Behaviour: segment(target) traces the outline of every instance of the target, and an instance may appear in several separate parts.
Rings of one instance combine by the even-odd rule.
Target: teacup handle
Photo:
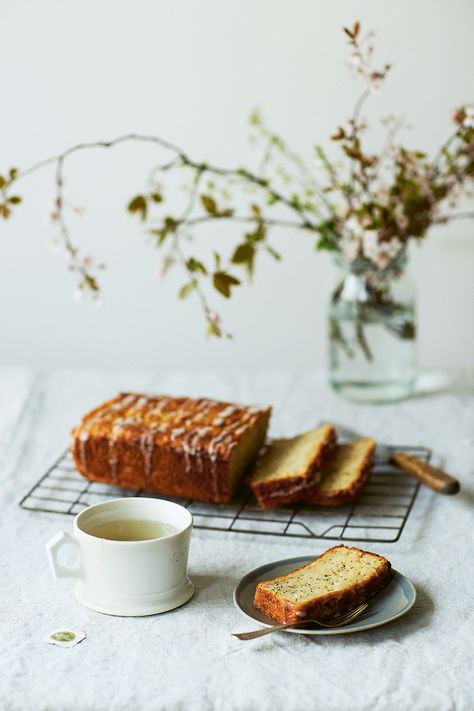
[[[47,542],[45,546],[52,573],[55,578],[61,578],[68,577],[79,578],[81,570],[80,560],[75,564],[71,566],[65,566],[59,563],[58,558],[58,554],[61,547],[67,543],[72,543],[78,547],[77,539],[71,534],[64,532],[59,532]]]

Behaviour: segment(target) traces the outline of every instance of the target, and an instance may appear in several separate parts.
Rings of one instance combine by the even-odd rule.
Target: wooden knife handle
[[[392,456],[392,460],[408,473],[412,475],[429,487],[439,493],[447,495],[452,495],[458,493],[460,489],[460,482],[442,470],[431,465],[415,457],[402,452],[395,452]]]

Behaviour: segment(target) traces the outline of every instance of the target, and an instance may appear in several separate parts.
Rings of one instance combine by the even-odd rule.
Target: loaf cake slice
[[[362,603],[387,584],[390,579],[391,564],[384,557],[353,547],[339,545],[330,549],[309,563],[285,575],[266,581],[258,583],[254,598],[254,605],[266,615],[280,623],[297,622],[305,618],[324,619],[350,610]]]
[[[318,482],[320,477],[322,468],[335,443],[336,437],[334,429],[331,425],[327,424],[290,439],[278,439],[269,444],[259,460],[251,476],[248,481],[260,506],[264,508],[271,508],[286,503],[293,503],[303,498],[307,490]]]
[[[367,438],[362,438],[346,444],[337,444],[330,456],[323,470],[320,482],[308,491],[305,495],[305,501],[313,505],[330,506],[337,506],[354,500],[358,497],[368,478],[376,445],[375,439]]]
[[[226,503],[230,500],[242,477],[254,461],[265,439],[271,408],[235,405],[202,398],[196,399],[123,393],[89,412],[72,432],[72,454],[78,471],[89,480],[159,494],[189,497],[204,501]]]

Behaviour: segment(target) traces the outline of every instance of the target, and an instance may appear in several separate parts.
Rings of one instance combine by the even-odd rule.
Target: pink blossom
[[[346,261],[351,262],[358,258],[360,251],[360,241],[356,237],[351,239],[346,239],[342,242],[341,247],[341,251],[343,256]]]
[[[360,54],[356,52],[355,52],[350,55],[348,62],[351,66],[355,68],[360,66],[362,62]]]
[[[466,106],[464,110],[464,114],[463,125],[466,128],[474,128],[474,107]]]
[[[379,237],[376,230],[368,230],[364,233],[363,244],[363,248],[364,256],[371,260],[378,268],[383,269],[387,267],[393,259],[399,253],[403,246],[402,242],[397,237],[387,241],[379,242]]]

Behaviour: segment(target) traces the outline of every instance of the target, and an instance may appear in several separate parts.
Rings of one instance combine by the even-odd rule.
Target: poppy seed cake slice
[[[260,506],[264,508],[276,507],[281,504],[296,502],[303,498],[307,489],[315,485],[319,480],[321,472],[329,454],[334,446],[336,438],[335,431],[332,425],[327,424],[290,439],[281,439],[273,441],[266,449],[258,461],[249,481],[251,487]]]
[[[329,458],[323,470],[320,482],[305,493],[305,501],[313,505],[330,506],[337,506],[356,499],[367,481],[371,467],[373,454],[376,446],[376,441],[368,437],[345,444],[337,444]]]
[[[387,584],[390,579],[391,563],[382,556],[353,547],[339,545],[330,549],[309,563],[285,575],[258,583],[254,598],[254,605],[266,615],[280,623],[298,622],[304,618],[324,619],[350,610],[362,603]]]

